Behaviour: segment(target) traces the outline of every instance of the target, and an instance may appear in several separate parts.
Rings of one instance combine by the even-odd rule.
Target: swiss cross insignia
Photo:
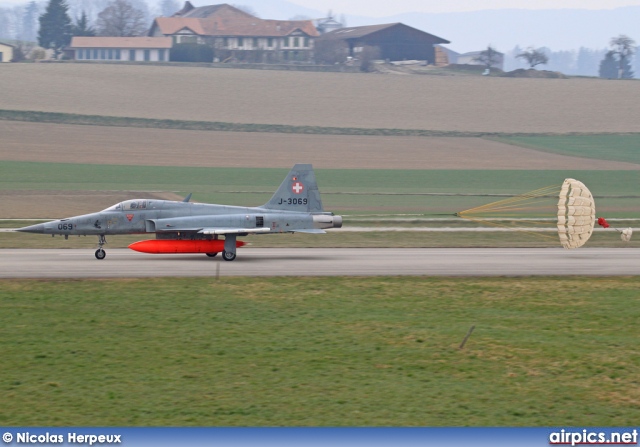
[[[304,190],[304,185],[300,182],[295,182],[292,186],[292,191],[296,194],[301,194]]]

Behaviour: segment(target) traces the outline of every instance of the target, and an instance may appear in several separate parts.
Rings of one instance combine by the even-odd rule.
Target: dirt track
[[[311,162],[318,168],[383,169],[569,169],[638,170],[640,165],[628,163],[586,159],[552,154],[477,138],[379,137],[190,131],[30,123],[0,121],[0,160],[105,164],[128,164],[160,166],[257,167],[289,167],[296,162]]]
[[[3,90],[1,107],[5,109],[28,110],[85,114],[246,123],[378,128],[422,129],[460,131],[515,132],[640,132],[640,114],[640,82],[591,79],[524,79],[460,76],[403,76],[345,73],[326,73],[175,67],[137,66],[108,64],[4,64],[1,75],[3,85],[12,86]]]

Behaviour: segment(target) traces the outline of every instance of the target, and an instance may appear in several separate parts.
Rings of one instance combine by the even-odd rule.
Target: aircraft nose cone
[[[15,230],[20,232],[35,233],[44,233],[45,228],[45,224],[43,223],[39,223],[41,224],[37,224],[17,229]]]

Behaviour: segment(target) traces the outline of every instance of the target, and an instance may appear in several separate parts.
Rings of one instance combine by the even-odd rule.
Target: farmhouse
[[[232,60],[251,62],[308,62],[312,60],[314,39],[319,35],[311,20],[266,20],[255,17],[228,4],[194,7],[188,0],[182,9],[171,17],[160,17],[155,19],[148,34],[151,37],[170,37],[175,44],[193,43],[210,45],[214,51],[214,57],[221,61]]]
[[[65,50],[67,57],[77,60],[141,61],[169,61],[169,52],[172,46],[172,42],[171,38],[163,37],[83,37],[77,36],[72,38],[70,46]]]
[[[377,58],[394,61],[411,60],[424,60],[432,64],[436,62],[435,44],[445,44],[450,42],[441,38],[401,23],[387,24],[341,28],[324,34],[317,39],[317,46],[327,46],[333,44],[341,44],[346,46],[350,57],[358,57],[366,47],[377,48]]]
[[[10,62],[13,58],[13,53],[14,47],[11,45],[0,42],[0,63],[5,62]]]

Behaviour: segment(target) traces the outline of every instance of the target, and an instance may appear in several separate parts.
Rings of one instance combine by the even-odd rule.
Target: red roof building
[[[148,35],[152,37],[172,37],[174,44],[191,43],[205,44],[213,47],[215,58],[221,61],[232,60],[251,62],[308,62],[312,60],[314,41],[319,35],[311,20],[267,20],[258,18],[228,4],[194,7],[188,0],[182,9],[171,17],[159,17],[154,20]]]

